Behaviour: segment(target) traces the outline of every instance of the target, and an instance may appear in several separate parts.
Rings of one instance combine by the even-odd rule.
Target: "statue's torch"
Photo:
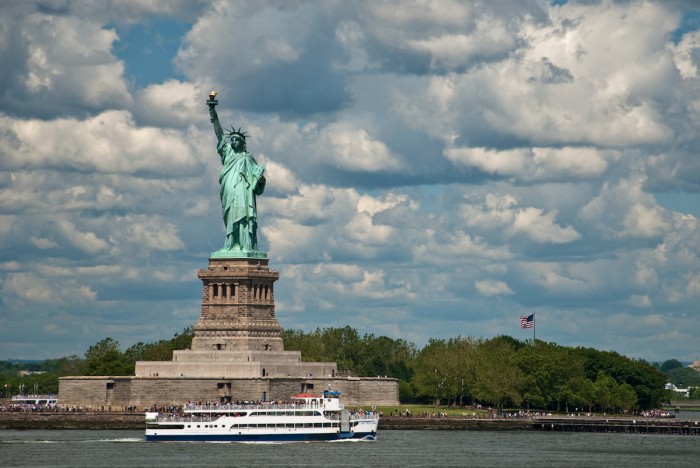
[[[217,91],[211,91],[209,94],[209,100],[207,101],[207,105],[211,108],[212,108],[218,104],[218,100],[216,100],[216,97],[218,93]]]

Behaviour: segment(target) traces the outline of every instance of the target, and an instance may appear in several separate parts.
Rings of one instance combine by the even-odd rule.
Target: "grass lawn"
[[[488,409],[475,410],[470,407],[455,407],[427,405],[413,404],[405,404],[396,406],[380,406],[376,407],[376,411],[381,411],[385,416],[398,415],[407,411],[410,411],[414,417],[422,416],[426,413],[436,415],[441,412],[445,413],[450,417],[460,417],[465,414],[471,416],[476,413],[483,417],[488,414]],[[360,407],[365,410],[371,411],[373,407],[364,406]]]

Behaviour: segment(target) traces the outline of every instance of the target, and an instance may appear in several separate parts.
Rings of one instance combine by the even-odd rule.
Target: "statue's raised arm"
[[[211,119],[217,138],[217,152],[221,158],[222,166],[219,177],[222,214],[226,230],[226,237],[224,245],[220,250],[212,253],[212,258],[267,258],[266,253],[259,251],[257,244],[257,215],[256,196],[262,195],[265,187],[264,167],[256,162],[254,158],[246,149],[246,133],[232,127],[230,132],[225,133],[220,123],[215,107],[219,103],[216,99],[217,92],[212,91],[207,102]]]
[[[209,95],[209,100],[206,102],[209,107],[210,119],[214,126],[215,133],[217,137],[217,142],[223,138],[224,133],[219,120],[215,107],[218,103],[218,99],[216,101],[217,91],[212,91]]]

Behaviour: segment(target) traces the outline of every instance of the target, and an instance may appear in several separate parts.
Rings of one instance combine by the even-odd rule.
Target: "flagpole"
[[[536,339],[536,317],[534,312],[533,314],[533,346],[534,346]]]

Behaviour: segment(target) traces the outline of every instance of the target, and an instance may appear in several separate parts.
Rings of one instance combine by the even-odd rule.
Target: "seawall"
[[[520,431],[524,430],[574,432],[637,433],[675,435],[700,435],[700,425],[698,420],[612,418],[537,418],[533,420],[523,419],[472,419],[452,417],[436,418],[386,416],[380,419],[379,430],[454,430],[477,431]],[[27,430],[78,430],[145,430],[144,414],[136,412],[62,412],[54,413],[0,412],[0,429]]]
[[[52,429],[65,430],[79,429],[102,430],[125,429],[145,429],[144,413],[98,412],[0,412],[0,429],[28,430],[33,429]]]
[[[110,430],[141,430],[145,429],[144,414],[136,412],[129,413],[121,412],[59,412],[55,413],[3,412],[0,416],[0,429],[12,429],[19,430],[42,429],[70,430],[75,429]],[[395,417],[382,417],[379,426],[379,430],[528,430],[532,428],[532,422],[525,420],[496,420],[452,418],[429,418],[413,417],[409,418]]]

